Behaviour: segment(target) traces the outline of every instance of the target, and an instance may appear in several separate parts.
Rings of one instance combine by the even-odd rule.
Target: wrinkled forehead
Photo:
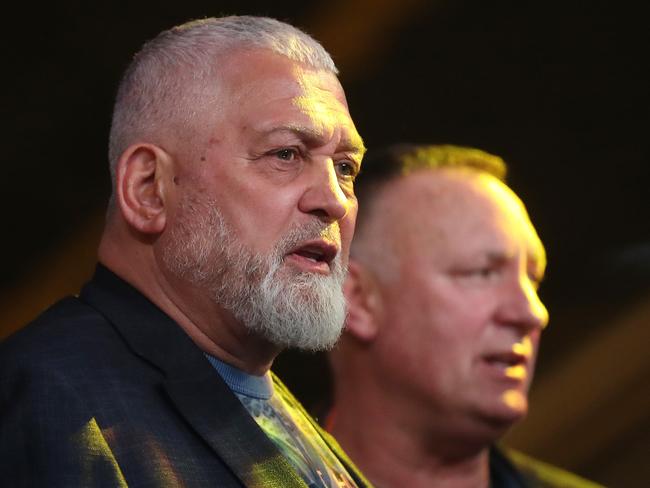
[[[294,96],[293,103],[297,108],[311,119],[315,123],[324,127],[329,126],[347,126],[351,121],[344,92],[338,80],[333,74],[321,71],[301,70],[295,74],[299,90]]]
[[[308,124],[313,132],[330,136],[335,129],[344,131],[343,136],[358,145],[362,143],[350,116],[344,92],[335,74],[331,72],[311,67],[266,50],[257,50],[239,51],[230,56],[222,67],[221,78],[225,91],[224,101],[236,113],[246,109],[272,112],[282,118],[285,113],[288,118],[294,117],[297,124]],[[277,124],[280,120],[260,118],[260,123]],[[260,127],[261,131],[269,127]]]

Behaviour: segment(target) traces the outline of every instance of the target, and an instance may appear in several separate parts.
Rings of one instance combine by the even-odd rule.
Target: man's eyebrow
[[[528,262],[533,264],[535,268],[536,278],[540,283],[544,279],[546,275],[546,271],[547,263],[545,254],[541,255],[532,255]]]
[[[304,143],[308,145],[318,145],[324,143],[324,136],[322,131],[316,128],[298,125],[283,125],[279,126],[274,126],[266,130],[261,130],[259,131],[262,136],[271,136],[280,133],[290,133],[299,139]]]
[[[501,251],[496,251],[490,250],[485,253],[486,258],[489,263],[494,264],[501,264],[507,262],[512,257],[512,253],[509,253]]]
[[[324,143],[324,136],[322,131],[316,128],[312,127],[297,125],[280,125],[267,130],[261,130],[260,134],[267,136],[277,133],[288,132],[293,134],[306,143],[316,144],[320,144]],[[361,157],[365,154],[366,148],[360,136],[352,137],[343,136],[338,149],[343,151],[356,153]]]
[[[536,279],[541,282],[545,276],[546,262],[545,257],[534,253],[530,253],[527,260],[527,266],[533,264],[535,269]],[[512,255],[503,252],[493,251],[488,251],[486,255],[488,262],[493,265],[502,265],[512,258]]]
[[[344,137],[341,141],[340,145],[340,149],[347,152],[351,152],[357,154],[361,158],[363,157],[367,150],[360,136],[356,136],[358,137],[350,138]]]

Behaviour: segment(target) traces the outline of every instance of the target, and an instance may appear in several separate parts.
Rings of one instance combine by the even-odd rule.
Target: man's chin
[[[345,311],[344,300],[342,296],[337,300],[326,302],[306,283],[302,288],[298,285],[299,292],[287,293],[283,298],[283,303],[277,303],[256,314],[255,323],[244,321],[248,328],[270,343],[282,349],[296,349],[311,352],[323,351],[331,349],[339,339],[343,329],[345,317]]]
[[[506,390],[488,404],[484,403],[477,412],[483,426],[491,432],[491,436],[497,438],[501,436],[515,424],[524,419],[528,411],[528,403],[527,396],[518,390]]]
[[[265,340],[282,349],[293,349],[308,352],[317,352],[330,350],[337,343],[342,331],[342,327],[338,329],[332,328],[325,330],[321,330],[314,334],[307,335],[307,334],[296,333],[296,330],[290,331],[283,331],[284,333],[279,334],[275,331],[266,330],[262,334]]]
[[[495,423],[501,424],[504,428],[508,428],[514,424],[522,420],[527,415],[528,409],[528,400],[526,394],[516,389],[512,389],[503,392],[494,410],[493,415]]]

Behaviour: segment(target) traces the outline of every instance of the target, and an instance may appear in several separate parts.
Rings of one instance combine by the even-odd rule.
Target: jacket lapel
[[[246,486],[255,487],[305,487],[304,482],[272,442],[261,430],[249,414],[225,384],[217,385],[214,379],[222,381],[213,369],[210,377],[193,379],[174,377],[167,380],[165,388],[170,398],[178,410],[199,435],[206,441],[231,468]]]
[[[99,265],[91,282],[83,289],[80,298],[101,312],[115,327],[134,353],[151,363],[163,372],[166,378],[164,385],[165,391],[179,413],[230,468],[247,487],[305,487],[305,484],[286,459],[258,426],[226,384],[209,363],[201,351],[176,323],[140,293],[103,266]]]

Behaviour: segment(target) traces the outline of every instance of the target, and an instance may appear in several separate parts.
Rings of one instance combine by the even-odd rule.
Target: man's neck
[[[167,276],[157,267],[150,248],[144,246],[137,256],[125,256],[125,251],[104,238],[100,246],[99,253],[100,262],[137,289],[177,323],[197,345],[203,351],[250,374],[261,376],[269,370],[280,348],[251,333],[231,314],[218,305],[202,290],[195,289],[190,283],[177,281],[174,277]]]
[[[395,418],[382,402],[365,401],[360,398],[347,397],[335,408],[331,424],[331,432],[351,458],[378,488],[401,488],[407,486],[411,488],[429,487],[480,488],[489,486],[489,446],[475,450],[469,448],[464,453],[456,448],[454,453],[449,452],[449,442],[437,437],[432,431],[428,436],[425,428],[417,432]]]

